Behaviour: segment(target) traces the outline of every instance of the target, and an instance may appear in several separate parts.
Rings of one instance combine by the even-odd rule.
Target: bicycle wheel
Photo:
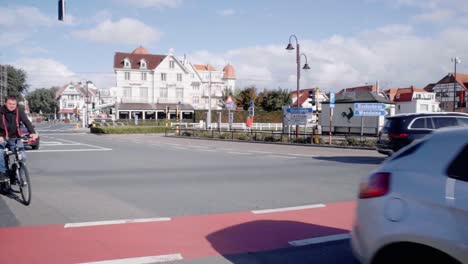
[[[28,171],[26,165],[22,162],[20,162],[19,170],[18,168],[16,171],[17,175],[18,179],[17,178],[17,183],[19,186],[21,195],[23,200],[23,204],[25,205],[29,205],[31,201],[31,184]]]

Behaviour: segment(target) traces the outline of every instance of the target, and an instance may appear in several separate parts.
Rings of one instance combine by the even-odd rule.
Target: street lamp
[[[296,53],[297,73],[297,91],[296,95],[297,97],[296,102],[298,109],[299,107],[299,97],[300,77],[300,59],[302,54],[306,59],[306,63],[303,68],[304,70],[310,69],[310,68],[307,62],[307,57],[303,54],[300,53],[300,46],[297,38],[295,35],[291,35],[289,39],[289,42],[286,48],[286,50],[293,50],[295,49],[291,42],[291,39],[294,38],[296,42]],[[296,125],[296,137],[298,137],[299,125]]]
[[[456,78],[456,74],[457,64],[461,63],[461,61],[459,57],[456,57],[451,59],[451,60],[454,64],[454,85],[453,105],[453,112],[455,112],[456,106],[456,85],[457,83]]]

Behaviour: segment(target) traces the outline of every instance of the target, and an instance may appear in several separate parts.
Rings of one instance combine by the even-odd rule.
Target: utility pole
[[[454,57],[456,58],[452,58],[452,62],[454,62],[454,70],[453,83],[454,81],[453,90],[453,112],[455,112],[456,108],[456,95],[457,79],[456,81],[457,65],[459,63],[461,63],[461,61],[459,57]]]
[[[211,129],[211,80],[211,72],[209,66],[209,64],[207,64],[207,69],[209,73],[209,101],[208,106],[207,123],[207,127]]]

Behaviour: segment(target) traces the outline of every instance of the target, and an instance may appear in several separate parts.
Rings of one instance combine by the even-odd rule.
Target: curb
[[[163,136],[173,138],[194,139],[201,140],[216,141],[231,142],[252,143],[260,144],[281,145],[297,146],[304,147],[312,147],[331,148],[346,149],[367,150],[376,150],[375,148],[371,147],[365,147],[349,146],[329,145],[319,144],[321,145],[313,144],[309,144],[287,143],[281,143],[271,142],[259,141],[237,140],[213,139],[209,138],[195,137],[187,137],[171,135],[165,135]]]

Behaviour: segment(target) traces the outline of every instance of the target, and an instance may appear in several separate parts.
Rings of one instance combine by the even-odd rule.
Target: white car
[[[363,263],[423,263],[468,263],[468,128],[453,128],[439,130],[428,136],[402,149],[384,163],[361,183],[355,223],[352,233],[351,245],[354,255]]]

